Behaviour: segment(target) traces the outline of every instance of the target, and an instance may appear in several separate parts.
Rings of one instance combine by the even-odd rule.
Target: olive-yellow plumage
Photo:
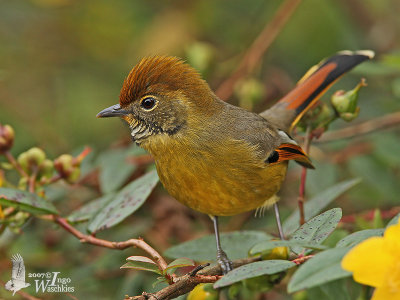
[[[198,211],[214,216],[228,216],[255,209],[261,206],[273,204],[276,200],[275,194],[279,191],[285,176],[289,160],[294,160],[307,167],[312,167],[311,162],[294,140],[286,133],[301,116],[338,77],[359,63],[371,57],[371,52],[341,53],[327,60],[317,67],[289,94],[270,109],[259,115],[231,105],[221,100],[214,94],[198,72],[178,58],[165,56],[144,58],[131,70],[122,87],[119,103],[98,113],[98,117],[120,116],[129,124],[133,141],[151,153],[154,158],[160,180],[171,195],[184,204]],[[218,258],[224,272],[229,271],[231,267],[219,244],[218,229],[215,221],[217,237]]]

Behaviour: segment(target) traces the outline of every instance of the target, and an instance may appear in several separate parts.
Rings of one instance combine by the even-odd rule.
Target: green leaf
[[[137,166],[132,162],[127,162],[128,157],[138,153],[143,150],[135,146],[130,148],[118,149],[113,149],[105,152],[100,155],[97,160],[99,164],[100,168],[100,173],[99,177],[101,190],[103,194],[107,194],[111,192],[115,191],[121,187],[127,180],[132,173],[136,170]]]
[[[355,232],[347,236],[339,241],[336,245],[336,247],[352,247],[356,245],[366,239],[371,237],[378,236],[382,236],[384,231],[384,229],[368,229],[356,232]]]
[[[323,250],[327,248],[326,246],[317,244],[307,243],[306,241],[288,240],[268,240],[270,241],[265,241],[258,243],[251,248],[249,252],[250,255],[256,255],[256,254],[265,252],[277,247],[300,247],[312,249],[317,250]]]
[[[387,223],[387,227],[390,226],[395,225],[399,223],[400,213],[398,214],[390,220],[388,224]]]
[[[165,270],[166,271],[171,270],[171,271],[181,267],[194,266],[195,264],[193,260],[188,258],[182,257],[184,258],[180,258],[176,259],[169,264]]]
[[[160,275],[162,274],[157,265],[154,261],[149,258],[142,256],[132,256],[127,258],[128,262],[119,268],[128,268],[132,269],[148,271],[156,273]]]
[[[88,225],[88,231],[92,233],[109,228],[121,222],[139,208],[143,204],[154,188],[159,180],[156,171],[154,170],[142,176],[129,184],[116,194],[113,200],[107,203],[90,221]]]
[[[68,216],[67,219],[70,222],[82,222],[87,221],[93,217],[96,213],[110,201],[114,198],[115,194],[116,193],[112,193],[96,199],[89,202],[73,212],[73,213]]]
[[[361,179],[357,178],[338,183],[327,189],[306,202],[304,206],[304,211],[306,220],[308,220],[319,213],[334,200],[342,194],[357,184],[360,183]],[[299,226],[299,211],[297,208],[285,221],[283,225],[283,229],[286,235],[289,235],[295,231]]]
[[[0,188],[0,204],[2,205],[14,207],[20,210],[28,212],[34,214],[58,214],[57,210],[52,203],[45,199],[40,197],[36,194],[24,191],[18,189],[8,188]]]
[[[346,283],[347,279],[341,278],[342,279],[335,280],[313,288],[307,290],[307,296],[312,300],[322,300],[320,299],[329,300],[349,300],[359,298],[350,296],[350,292],[354,292],[354,286],[349,286],[349,282]]]
[[[222,247],[231,260],[247,257],[249,248],[257,243],[271,238],[272,237],[263,232],[259,231],[238,231],[234,232],[221,234],[221,241]],[[211,261],[215,260],[216,254],[216,243],[214,235],[208,235],[195,240],[192,240],[167,249],[164,254],[169,257],[173,258],[188,257],[197,261]]]
[[[319,244],[323,242],[336,227],[340,220],[342,216],[342,210],[339,208],[333,208],[313,218],[301,226],[292,236],[291,240],[306,242],[308,242],[311,244]],[[301,253],[305,249],[302,247],[292,247],[292,251],[297,254]]]
[[[275,274],[296,266],[296,264],[290,261],[282,260],[268,260],[264,261],[261,261],[248,264],[242,266],[233,270],[225,275],[219,280],[214,284],[214,288],[218,288],[230,285],[239,281],[249,278],[258,277],[256,276]]]
[[[304,289],[314,287],[341,278],[351,276],[351,273],[346,271],[341,268],[341,261],[343,257],[350,249],[348,246],[344,248],[335,248],[324,251],[317,254],[312,258],[305,262],[294,274],[288,285],[288,292],[291,293]]]

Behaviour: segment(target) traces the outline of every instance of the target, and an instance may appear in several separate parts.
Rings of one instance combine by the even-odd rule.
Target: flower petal
[[[371,299],[372,300],[400,300],[400,290],[394,292],[388,288],[386,287],[380,287],[375,289],[373,296]]]
[[[390,226],[386,229],[384,235],[385,243],[387,243],[387,246],[390,252],[394,255],[398,256],[400,252],[400,223],[398,223],[398,224]]]
[[[360,283],[376,287],[380,287],[385,284],[385,279],[387,272],[395,261],[394,258],[385,246],[386,243],[382,237],[372,237],[362,242],[349,251],[343,259],[342,262],[342,268],[353,273],[354,280]]]

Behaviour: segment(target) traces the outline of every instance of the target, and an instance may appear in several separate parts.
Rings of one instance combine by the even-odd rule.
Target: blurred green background
[[[184,58],[201,71],[213,89],[232,73],[246,50],[275,13],[282,1],[225,1],[205,0],[201,1],[65,0],[0,0],[0,123],[12,125],[16,131],[15,155],[35,145],[46,150],[50,157],[75,151],[85,145],[92,146],[96,155],[117,142],[129,140],[128,129],[117,120],[100,120],[95,117],[100,110],[118,102],[119,92],[124,78],[141,57],[158,54],[176,55]],[[261,112],[290,90],[296,82],[312,65],[340,50],[373,49],[376,53],[376,59],[359,67],[331,89],[352,89],[363,76],[369,85],[360,92],[360,115],[355,124],[400,110],[400,2],[396,0],[341,0],[337,1],[304,0],[268,50],[257,68],[246,80],[256,82],[256,99],[249,102],[242,97],[240,83],[229,102]],[[30,271],[61,270],[65,276],[71,277],[76,287],[75,296],[79,299],[120,299],[126,294],[138,294],[144,289],[149,290],[154,277],[136,272],[120,271],[119,267],[133,251],[127,249],[122,253],[81,244],[74,238],[41,221],[32,221],[25,226],[23,235],[11,234],[0,240],[0,278],[7,281],[10,274],[9,258],[12,253],[21,252]],[[308,173],[307,192],[313,195],[341,180],[360,176],[364,181],[340,199],[336,205],[344,208],[344,214],[375,208],[387,209],[400,205],[400,130],[397,126],[391,129],[347,140],[314,145],[312,149],[316,170]],[[143,235],[160,251],[177,242],[200,236],[210,230],[207,218],[189,210],[169,198],[160,186],[147,204],[128,221],[104,233],[102,237],[114,240],[124,240]],[[80,205],[80,199],[90,200],[97,196],[96,192],[81,188],[68,188],[57,204],[66,212]],[[295,207],[300,168],[292,165],[283,194],[283,215]],[[271,231],[275,231],[270,210],[265,219],[249,219],[244,228],[266,228],[265,222],[272,224]],[[235,218],[225,218],[223,230],[235,229]],[[342,121],[333,123],[332,129],[350,126]],[[161,225],[169,224],[163,236],[158,232]],[[43,294],[44,299],[58,299],[59,295]],[[276,292],[270,299],[286,299]],[[8,297],[9,293],[1,289],[0,297]],[[170,219],[173,215],[178,220],[174,223]]]

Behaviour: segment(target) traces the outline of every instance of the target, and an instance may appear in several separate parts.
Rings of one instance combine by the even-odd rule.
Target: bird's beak
[[[98,113],[96,117],[98,118],[111,117],[118,117],[126,115],[130,113],[129,111],[122,109],[120,105],[119,104],[115,104],[117,105],[114,105],[105,109]]]

